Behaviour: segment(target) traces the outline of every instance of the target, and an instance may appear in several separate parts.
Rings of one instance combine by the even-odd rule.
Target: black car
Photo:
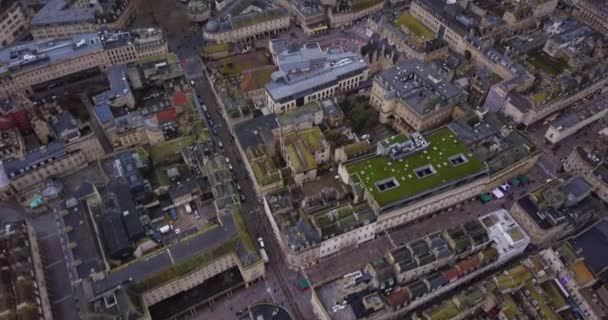
[[[211,126],[211,130],[214,135],[217,136],[218,134],[216,129],[214,125],[212,128]]]

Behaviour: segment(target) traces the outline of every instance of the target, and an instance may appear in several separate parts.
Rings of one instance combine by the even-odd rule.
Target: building
[[[552,121],[544,136],[545,140],[553,144],[559,143],[562,140],[574,134],[583,128],[607,116],[608,114],[608,93],[604,93],[587,102],[578,103],[577,105],[568,109],[567,113],[561,115],[556,119]]]
[[[23,221],[8,222],[4,221],[0,226],[0,249],[2,260],[2,270],[3,280],[0,286],[0,292],[3,298],[3,302],[0,308],[0,313],[5,317],[20,319],[38,319],[49,320],[53,318],[46,285],[43,263],[36,234],[29,222]]]
[[[32,102],[26,97],[18,95],[9,95],[8,97],[0,99],[0,129],[5,130],[15,127],[22,133],[26,133],[33,128],[32,127],[29,116],[29,113],[32,107]]]
[[[55,86],[70,82],[84,79],[91,76],[99,74],[100,69],[112,64],[128,63],[144,58],[166,53],[167,45],[163,33],[157,29],[138,29],[126,32],[116,32],[82,33],[64,38],[52,40],[30,41],[0,50],[0,73],[2,77],[0,81],[0,96],[7,96],[23,91],[30,93],[46,90]]]
[[[236,211],[218,216],[221,223],[202,232],[196,233],[184,241],[180,241],[159,249],[154,255],[137,258],[119,269],[103,273],[100,277],[84,279],[82,283],[90,289],[85,291],[80,285],[75,290],[86,302],[80,312],[88,314],[115,315],[134,307],[138,312],[131,312],[135,319],[150,319],[149,307],[195,287],[221,273],[234,268],[240,273],[246,287],[252,282],[263,276],[265,272],[265,266],[244,226],[242,219]],[[113,306],[120,303],[119,297],[124,294],[125,285],[131,298],[130,303],[126,305],[120,305],[117,310]]]
[[[595,33],[593,30],[586,25],[575,20],[565,20],[556,26],[550,26],[557,29],[547,41],[543,47],[543,51],[552,57],[556,57],[562,49],[576,45]]]
[[[209,1],[201,0],[189,0],[187,8],[187,13],[190,20],[198,23],[206,21],[210,18],[212,9]]]
[[[93,97],[95,114],[103,128],[105,134],[114,149],[119,150],[148,143],[155,144],[177,137],[178,114],[183,112],[185,107],[189,100],[191,88],[184,76],[182,68],[175,55],[170,54],[151,57],[128,65],[114,65],[108,68],[106,74],[110,83],[110,90],[101,93]],[[138,92],[138,104],[135,103],[135,96]]]
[[[42,9],[35,14],[31,22],[32,34],[35,40],[70,38],[79,33],[91,33],[103,29],[118,29],[126,27],[134,18],[137,7],[140,1],[136,0],[101,0],[91,4],[85,1],[53,0],[48,0]]]
[[[87,164],[87,160],[82,151],[78,150],[68,151],[63,143],[58,142],[54,142],[50,144],[29,152],[24,157],[3,163],[0,173],[0,196],[4,200],[10,199],[17,195],[42,183],[52,177],[59,177],[71,174],[78,170],[83,169]]]
[[[251,41],[256,39],[278,34],[278,32],[285,30],[289,27],[290,21],[290,16],[287,10],[267,0],[236,0],[230,2],[220,13],[219,15],[206,23],[203,32],[203,37],[207,40],[211,40],[220,43],[246,41]]]
[[[608,225],[607,219],[602,219],[576,235],[547,249],[540,252],[540,254],[554,273],[559,277],[559,284],[565,295],[575,302],[574,306],[580,315],[586,319],[598,320],[603,319],[608,315],[606,311],[607,302],[605,294],[606,290],[605,273],[608,266],[604,257],[601,253],[606,246],[605,235]]]
[[[325,139],[319,127],[316,126],[308,129],[294,130],[287,133],[283,133],[280,140],[281,153],[291,171],[296,185],[300,186],[304,183],[312,180],[317,177],[317,173],[318,165],[328,162],[330,159],[330,145]]]
[[[447,57],[448,53],[448,47],[445,41],[438,39],[434,33],[415,18],[410,13],[406,12],[395,21],[388,21],[384,16],[373,16],[368,19],[368,28],[375,33],[377,33],[381,39],[386,39],[388,43],[394,45],[397,51],[403,55],[406,59],[416,59],[428,63],[439,58]]]
[[[606,149],[606,143],[605,138],[598,137],[598,141],[590,143],[574,148],[563,164],[564,169],[571,174],[583,176],[587,182],[593,186],[594,191],[603,201],[608,202],[608,152]]]
[[[11,44],[29,28],[30,19],[17,0],[11,0],[9,1],[3,1],[0,5],[0,48],[5,47]]]
[[[295,24],[300,26],[300,27],[304,32],[308,36],[324,32],[328,29],[327,17],[326,16],[322,1],[312,0],[279,0],[278,4],[287,9],[293,15]]]
[[[245,166],[251,177],[254,187],[258,196],[260,196],[279,189],[283,187],[283,179],[279,164],[278,156],[280,153],[277,147],[279,143],[280,131],[277,115],[272,113],[243,122],[235,125],[234,129],[236,140],[236,145],[242,158]]]
[[[416,60],[406,60],[374,77],[370,98],[370,102],[380,113],[380,121],[384,123],[390,122],[395,127],[403,131],[423,131],[440,126],[450,121],[455,107],[464,100],[465,94],[440,76],[432,69]]]
[[[601,200],[591,195],[592,187],[582,178],[577,176],[565,181],[560,179],[549,182],[516,201],[511,209],[511,214],[531,238],[533,244],[541,247],[552,244],[558,239],[563,238],[576,231],[599,215],[602,209]]]
[[[574,0],[571,1],[574,6],[573,14],[578,18],[601,31],[605,34],[608,32],[608,7],[605,3],[601,1],[591,0]]]
[[[364,204],[369,208],[364,215],[354,218],[350,215],[346,215],[337,232],[319,235],[305,230],[311,230],[301,219],[293,222],[298,234],[310,234],[309,238],[300,242],[290,241],[294,237],[286,233],[284,220],[277,211],[291,212],[294,205],[273,193],[265,196],[265,211],[290,267],[297,268],[315,263],[320,259],[338,252],[343,248],[369,241],[384,230],[408,223],[478,196],[500,186],[515,177],[526,173],[536,162],[540,154],[535,145],[523,135],[492,115],[487,115],[478,125],[467,124],[465,120],[453,123],[423,135],[416,133],[409,135],[402,134],[377,142],[375,153],[361,152],[355,157],[339,165],[337,173],[340,181],[336,182],[335,176],[331,175],[325,181],[322,176],[312,189],[319,190],[333,189],[338,194],[352,193],[352,206],[357,207]],[[488,145],[495,145],[490,151]]]
[[[64,111],[48,120],[52,128],[56,139],[64,143],[67,151],[76,151],[80,150],[84,155],[87,162],[92,162],[101,159],[105,156],[104,150],[98,138],[88,123],[83,124],[79,124],[75,118],[68,111]]]
[[[5,162],[9,160],[20,158],[24,155],[26,151],[24,141],[22,136],[18,130],[11,128],[12,129],[0,130],[0,161]]]
[[[328,99],[338,95],[356,91],[361,83],[368,79],[368,66],[358,54],[350,52],[344,52],[339,48],[330,48],[323,51],[318,43],[311,44],[300,47],[293,47],[279,52],[275,51],[271,52],[279,70],[272,74],[272,81],[266,85],[266,107],[273,112],[280,113],[303,105],[310,102]]]
[[[477,220],[416,240],[392,250],[384,257],[376,258],[364,268],[334,279],[326,279],[314,287],[311,300],[315,316],[322,320],[339,319],[394,319],[421,309],[428,310],[430,302],[447,294],[483,274],[496,269],[523,253],[529,242],[528,236],[512,219],[506,210],[500,210],[483,216]],[[470,296],[481,296],[480,292]]]
[[[374,14],[380,11],[384,8],[384,1],[377,0],[373,1],[365,0],[356,0],[354,1],[338,1],[337,5],[328,10],[328,17],[329,23],[332,28],[336,28],[349,26],[358,21]]]

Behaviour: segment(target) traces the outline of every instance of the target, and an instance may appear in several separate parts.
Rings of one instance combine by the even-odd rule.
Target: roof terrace
[[[421,152],[412,154],[395,161],[388,157],[376,156],[347,164],[346,168],[353,182],[362,185],[380,207],[385,207],[427,194],[438,189],[466,179],[482,175],[487,172],[486,165],[474,156],[449,128],[445,127],[428,134],[425,138],[429,142],[429,147]]]

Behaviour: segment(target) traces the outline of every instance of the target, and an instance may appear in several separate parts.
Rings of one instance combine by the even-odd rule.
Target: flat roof
[[[572,127],[580,122],[597,114],[608,110],[608,93],[605,93],[597,97],[587,103],[571,108],[567,114],[561,116],[555,120],[551,123],[551,127],[559,131]]]
[[[419,114],[423,115],[438,111],[441,108],[452,105],[465,95],[463,91],[453,85],[430,67],[415,59],[410,59],[401,62],[397,65],[384,71],[377,76],[377,80],[386,88],[389,93],[387,98],[397,98],[402,100],[411,108]]]
[[[357,53],[349,52],[344,52],[340,49],[336,48],[330,48],[323,51],[318,44],[308,44],[304,46],[296,48],[290,48],[278,54],[276,58],[280,70],[272,73],[272,81],[266,85],[266,90],[275,101],[280,101],[286,98],[290,100],[313,93],[321,87],[336,83],[344,78],[351,77],[362,72],[368,68],[367,64]]]
[[[0,49],[0,74],[15,71],[26,68],[44,66],[57,62],[76,58],[87,55],[94,52],[103,50],[103,45],[97,33],[74,34],[70,38],[39,41],[31,41]]]
[[[486,165],[474,156],[458,138],[455,133],[446,126],[425,136],[430,145],[426,150],[407,156],[399,160],[392,160],[388,157],[377,155],[373,157],[347,164],[346,169],[354,182],[359,183],[368,191],[381,208],[386,206],[411,197],[429,192],[436,188],[476,175],[487,172]],[[376,184],[394,178],[395,186],[381,192]],[[417,176],[415,170],[431,165],[433,173],[421,178]],[[463,163],[456,165],[451,164],[449,157],[461,155],[466,159]]]
[[[599,276],[608,266],[608,257],[605,253],[606,248],[608,248],[608,220],[604,219],[575,237],[570,242],[576,250],[584,259],[588,267],[593,271],[596,276]]]
[[[110,271],[105,278],[94,283],[94,291],[98,294],[100,294],[114,288],[119,285],[131,282],[135,283],[140,282],[191,258],[194,255],[213,248],[218,247],[237,236],[239,231],[235,219],[230,213],[221,217],[222,225],[213,228],[199,233],[187,239],[172,245],[151,256],[145,256],[126,265],[125,267]]]
[[[74,8],[70,6],[73,1],[63,0],[49,0],[43,8],[35,14],[35,15],[32,19],[31,23],[33,27],[55,24],[77,23],[82,22],[91,22],[95,20],[95,14],[96,10],[94,7]]]

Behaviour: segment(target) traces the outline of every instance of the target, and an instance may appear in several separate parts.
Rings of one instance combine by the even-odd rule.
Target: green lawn
[[[218,69],[222,74],[227,75],[234,75],[239,74],[246,70],[266,65],[270,65],[272,63],[263,51],[259,51],[257,52],[249,53],[249,54],[233,56],[217,60]]]
[[[543,52],[538,53],[530,56],[525,60],[536,68],[544,71],[554,76],[560,75],[564,70],[569,68],[567,60],[562,58],[554,58],[550,56]]]
[[[228,43],[220,43],[218,44],[208,45],[204,47],[203,46],[202,52],[205,54],[212,54],[228,51],[230,47]]]
[[[395,161],[383,156],[378,156],[362,161],[350,164],[346,168],[352,179],[356,182],[360,182],[381,207],[394,203],[398,201],[440,186],[451,181],[457,180],[482,171],[486,170],[485,164],[470,153],[466,146],[459,141],[454,133],[449,128],[445,127],[425,137],[430,145],[426,150]],[[378,181],[394,177],[399,186],[381,192],[375,185]],[[436,173],[419,179],[414,170],[431,164]],[[469,161],[456,166],[451,164],[448,158],[461,154]]]
[[[174,139],[151,146],[149,152],[151,160],[154,164],[160,163],[167,158],[178,153],[184,148],[193,144],[195,140],[193,136],[185,136]]]
[[[404,12],[401,16],[399,16],[395,22],[398,25],[403,26],[421,38],[431,40],[436,34],[408,12]]]
[[[359,0],[357,1],[353,1],[352,10],[355,12],[361,11],[374,6],[384,1],[382,0]]]

